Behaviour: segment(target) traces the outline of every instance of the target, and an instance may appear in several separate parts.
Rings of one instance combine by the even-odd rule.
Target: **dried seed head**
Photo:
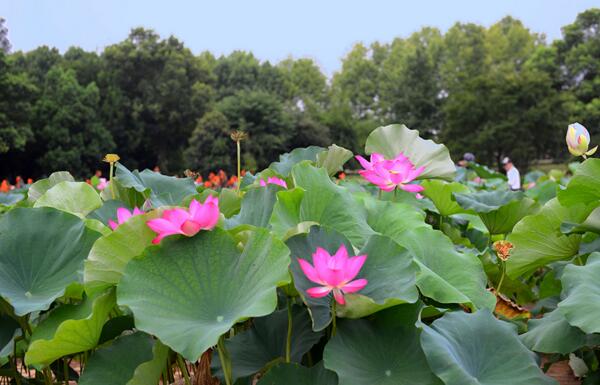
[[[234,141],[239,142],[244,140],[247,139],[248,135],[246,132],[239,130],[234,130],[230,135],[231,139]]]

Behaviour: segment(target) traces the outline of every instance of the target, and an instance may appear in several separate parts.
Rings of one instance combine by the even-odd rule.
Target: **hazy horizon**
[[[50,0],[30,1],[8,0],[8,6],[1,11],[0,16],[5,18],[13,51],[29,51],[43,45],[55,47],[63,52],[73,45],[87,50],[100,52],[107,46],[124,40],[132,28],[142,27],[154,30],[163,37],[174,35],[196,54],[208,50],[217,56],[226,55],[236,50],[251,51],[258,59],[276,63],[290,56],[297,58],[307,57],[313,59],[328,76],[340,69],[342,59],[357,42],[368,44],[376,40],[385,43],[392,41],[394,37],[406,37],[425,26],[437,27],[444,32],[456,22],[474,22],[488,27],[508,15],[520,20],[533,32],[545,34],[548,42],[561,37],[561,27],[574,21],[578,13],[598,5],[597,1],[534,0],[530,1],[511,0],[493,3],[462,0],[450,3],[429,0],[418,2],[389,4],[384,0],[366,2],[333,0],[326,3],[310,0],[300,4],[286,4],[272,0],[249,3],[231,0],[211,3],[184,1],[161,2],[157,1],[130,0],[125,3],[117,0],[74,2],[66,0]]]

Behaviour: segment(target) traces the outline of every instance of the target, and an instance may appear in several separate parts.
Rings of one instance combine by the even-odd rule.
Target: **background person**
[[[503,166],[506,172],[508,178],[508,182],[510,189],[514,191],[516,190],[520,190],[521,186],[520,173],[509,158],[505,157],[502,161]]]

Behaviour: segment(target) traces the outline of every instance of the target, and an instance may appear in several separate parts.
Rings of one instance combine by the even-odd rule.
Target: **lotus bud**
[[[573,123],[568,126],[566,138],[566,142],[570,153],[575,156],[581,156],[585,159],[586,157],[594,154],[599,146],[594,147],[590,150],[588,150],[590,142],[590,135],[588,131],[584,126],[579,123]]]

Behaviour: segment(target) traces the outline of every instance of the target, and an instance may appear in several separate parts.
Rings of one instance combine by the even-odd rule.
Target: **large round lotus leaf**
[[[589,158],[577,167],[573,176],[565,189],[558,192],[558,198],[561,204],[568,207],[582,203],[586,204],[600,201],[600,159],[596,158]]]
[[[267,230],[257,229],[251,233],[242,250],[238,249],[236,240],[227,232],[219,228],[209,231],[203,231],[191,238],[176,236],[165,238],[160,245],[148,248],[141,258],[130,261],[118,287],[118,301],[120,305],[128,306],[134,313],[137,328],[157,336],[166,344],[192,361],[196,361],[204,351],[217,343],[219,336],[225,333],[236,323],[244,318],[268,315],[275,309],[277,301],[276,287],[289,282],[289,251],[282,242],[272,237]]]
[[[600,275],[600,252],[594,252],[589,256],[585,266],[567,265],[561,278],[564,299],[558,305],[558,309],[565,317],[571,325],[578,327],[586,333],[600,333],[600,282],[598,278]]]
[[[508,276],[514,279],[520,275],[532,273],[536,269],[549,263],[570,258],[577,254],[582,235],[577,234],[565,235],[560,232],[561,223],[567,222],[581,223],[592,210],[583,204],[569,207],[569,208],[561,206],[557,199],[553,199],[546,203],[539,213],[525,217],[515,225],[513,231],[506,239],[515,245],[506,266]]]
[[[52,173],[48,178],[42,179],[37,181],[30,186],[28,190],[28,202],[33,203],[40,197],[48,190],[57,184],[66,181],[73,182],[75,181],[72,175],[69,172],[63,171]]]
[[[370,196],[366,196],[361,198],[364,205],[367,210],[367,220],[372,229],[393,239],[404,231],[421,227],[430,227],[425,222],[425,213],[409,204],[403,203],[397,203],[386,201],[381,201]]]
[[[152,212],[147,214],[133,216],[111,233],[97,240],[94,244],[85,263],[84,278],[87,287],[99,288],[116,284],[120,281],[125,267],[130,260],[142,254],[145,248],[151,245],[152,239],[156,237],[156,233],[151,230],[146,224],[147,220],[152,219],[158,216],[158,212]]]
[[[225,341],[225,346],[232,362],[233,379],[250,376],[260,371],[268,364],[277,359],[284,360],[288,328],[288,311],[284,309],[275,312],[267,316],[253,319],[252,328]],[[291,361],[300,363],[304,354],[308,351],[319,341],[323,334],[322,332],[313,332],[311,328],[311,319],[305,307],[293,306],[292,314]],[[223,376],[217,352],[213,350],[212,367],[212,375],[222,378]]]
[[[86,183],[82,182],[70,182],[66,181],[59,183],[48,190],[36,200],[34,207],[52,207],[61,210],[83,217],[102,206],[102,201],[95,189]]]
[[[391,322],[386,318],[390,318],[395,321],[395,316],[387,310],[384,314],[378,313],[375,320],[371,322],[364,320],[340,320],[336,335],[327,344],[324,350],[323,357],[325,367],[336,372],[339,378],[340,385],[396,385],[400,384],[423,385],[429,385],[440,384],[439,380],[435,377],[428,366],[425,356],[419,342],[419,330],[413,325],[407,325],[397,322]]]
[[[0,295],[13,306],[16,314],[21,316],[34,311],[46,310],[55,299],[63,295],[67,286],[74,282],[81,282],[83,266],[83,262],[94,242],[101,234],[87,228],[81,219],[71,214],[51,208],[18,208],[10,211],[0,218]]]
[[[268,167],[284,177],[288,177],[292,169],[296,164],[306,160],[313,162],[317,161],[317,155],[325,150],[324,148],[316,146],[311,146],[304,148],[297,148],[288,153],[280,155],[278,162],[274,162]]]
[[[565,355],[587,345],[598,345],[599,341],[597,335],[587,335],[578,328],[570,325],[562,313],[558,309],[546,314],[540,319],[532,319],[528,321],[528,332],[520,336],[522,342],[529,348],[534,351],[542,353],[559,353]]]
[[[78,305],[62,305],[51,312],[49,316],[36,327],[31,338],[31,342],[25,356],[26,364],[33,366],[46,366],[62,356],[85,351],[92,349],[97,346],[103,326],[115,304],[114,290],[94,298],[88,298]]]
[[[265,187],[260,187],[249,190],[242,199],[240,212],[225,221],[226,227],[230,229],[240,225],[250,225],[258,227],[268,227],[271,216],[273,211],[273,207],[276,201],[278,191],[283,190],[283,187],[276,185],[269,185]]]
[[[541,204],[544,204],[550,200],[556,197],[559,186],[555,181],[550,180],[546,180],[537,184],[532,188],[525,191],[525,194],[529,197],[535,200]]]
[[[489,233],[493,235],[498,234],[506,234],[512,231],[515,225],[523,218],[534,213],[539,210],[539,205],[533,200],[529,198],[524,198],[517,201],[513,201],[493,211],[484,213],[479,213],[479,216],[486,227]]]
[[[472,162],[468,164],[468,168],[474,171],[480,178],[487,179],[498,179],[507,180],[507,176],[503,174],[491,169],[484,165],[480,165],[480,164]]]
[[[559,385],[556,381],[544,375],[536,361],[535,354],[527,349],[521,342],[514,326],[505,322],[497,320],[489,310],[481,310],[473,314],[461,312],[448,313],[428,326],[424,325],[421,337],[421,345],[433,372],[447,385],[498,385],[502,384],[519,385]]]
[[[455,182],[449,183],[444,181],[431,179],[425,181],[421,184],[425,189],[422,194],[431,199],[437,209],[442,216],[446,216],[467,211],[459,206],[454,198],[453,193],[458,192],[464,192],[469,191],[466,185]]]
[[[412,258],[405,249],[401,247],[388,237],[373,235],[358,255],[366,254],[367,258],[356,279],[366,278],[369,283],[360,292],[346,296],[348,301],[345,306],[338,305],[338,315],[350,317],[361,317],[393,305],[406,302],[414,302],[419,298],[415,283],[416,270]],[[294,279],[295,286],[309,307],[313,321],[313,330],[322,330],[328,325],[331,319],[330,305],[332,300],[332,295],[321,298],[312,298],[306,294],[306,290],[319,285],[308,280],[302,271],[298,262],[299,258],[305,259],[312,264],[312,255],[319,246],[333,255],[343,243],[351,257],[355,255],[351,244],[344,236],[330,229],[313,225],[308,234],[300,234],[288,239],[287,244],[292,254],[292,260],[291,269]]]
[[[116,178],[121,186],[128,188],[132,188],[148,197],[154,207],[167,206],[175,206],[180,205],[185,198],[196,193],[195,185],[192,179],[188,178],[180,178],[167,176],[147,169],[140,172],[137,170],[131,171],[121,164],[117,162],[116,171]]]
[[[467,193],[454,193],[454,197],[460,206],[467,210],[472,210],[478,213],[486,213],[497,210],[502,207],[516,200],[520,200],[524,197],[524,193],[519,191],[507,191],[503,190],[489,191],[482,191]]]
[[[423,295],[442,303],[458,303],[472,305],[477,308],[486,308],[493,309],[496,303],[495,296],[486,290],[487,278],[484,272],[482,263],[474,254],[457,251],[450,239],[441,232],[427,227],[421,227],[413,230],[407,230],[398,234],[394,234],[392,238],[401,245],[408,249],[415,259],[420,271],[417,275],[417,285]],[[394,231],[385,228],[377,229],[385,234],[388,231]]]
[[[383,154],[387,159],[393,158],[402,153],[409,158],[416,167],[424,166],[425,170],[417,179],[423,179],[438,178],[452,181],[456,172],[456,167],[450,157],[448,150],[444,145],[435,143],[431,140],[426,140],[420,137],[418,130],[412,130],[401,124],[394,124],[386,126],[378,127],[368,135],[365,147],[366,154],[379,153]]]
[[[80,385],[144,385],[157,384],[165,365],[169,350],[165,345],[142,332],[138,332],[117,338],[112,345],[102,347],[93,354],[86,365],[78,383]]]
[[[357,202],[349,190],[332,182],[325,169],[315,167],[307,163],[302,163],[295,166],[292,171],[295,186],[305,190],[300,197],[298,193],[283,194],[281,191],[278,195],[278,199],[289,199],[293,201],[277,202],[273,214],[273,221],[277,222],[277,235],[283,235],[288,230],[302,222],[314,222],[332,228],[346,236],[356,247],[362,247],[373,232],[366,222],[366,212],[363,206]],[[283,228],[282,223],[293,225],[288,229]]]
[[[326,169],[329,175],[333,175],[338,172],[342,170],[345,163],[352,158],[353,154],[351,151],[339,146],[332,144],[327,150],[323,151],[317,155],[317,166],[322,167]]]
[[[233,189],[229,188],[222,188],[218,196],[219,200],[219,210],[227,219],[240,212],[241,207],[241,203],[242,199],[237,191]]]
[[[322,362],[321,362],[310,368],[309,368],[296,364],[288,364],[282,363],[273,367],[262,377],[257,385],[338,385],[338,380],[335,373],[324,368]]]

